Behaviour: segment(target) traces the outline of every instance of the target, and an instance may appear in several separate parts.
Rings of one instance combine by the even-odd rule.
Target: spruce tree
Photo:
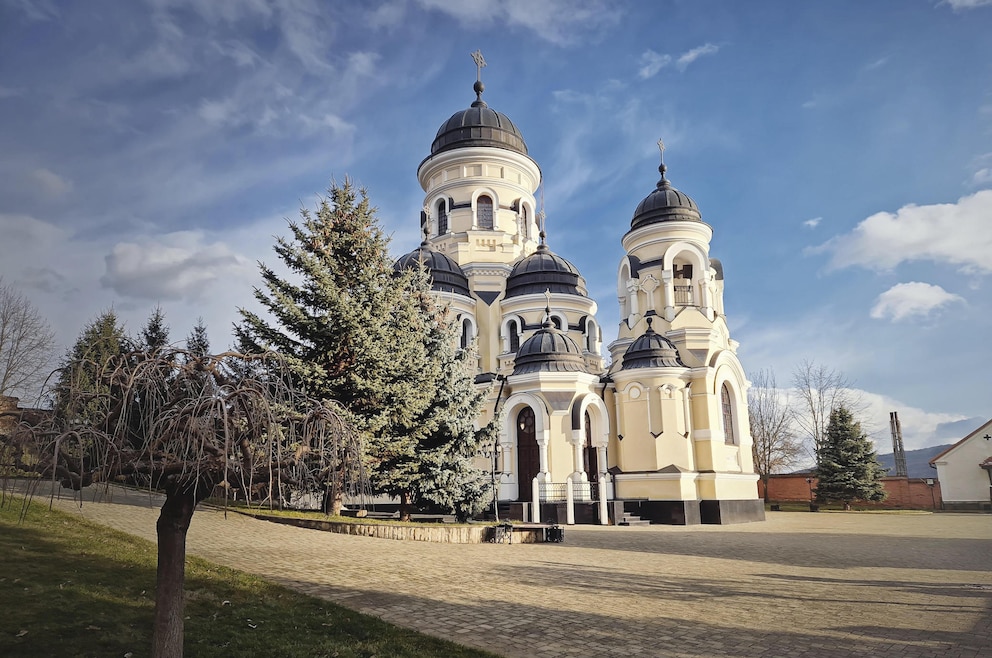
[[[134,348],[133,342],[126,332],[112,309],[101,313],[81,330],[78,338],[62,360],[59,377],[54,393],[54,409],[61,416],[85,422],[98,415],[110,403],[109,390],[102,382],[104,369],[111,366],[112,359],[122,357]]]
[[[846,509],[850,509],[850,503],[855,500],[874,501],[884,500],[886,493],[881,482],[884,472],[877,460],[873,445],[846,407],[841,406],[831,411],[824,442],[820,450],[820,462],[817,468],[818,484],[816,489],[817,499],[842,501]]]
[[[186,343],[186,349],[189,353],[191,357],[201,357],[207,355],[210,349],[210,345],[205,325],[202,317],[199,317],[196,324],[187,336]]]
[[[332,183],[328,197],[321,199],[314,211],[302,209],[300,222],[290,222],[290,238],[278,238],[273,250],[294,275],[291,281],[264,264],[260,268],[264,284],[254,295],[272,319],[241,308],[242,322],[235,327],[235,340],[240,350],[250,352],[275,351],[284,356],[309,396],[341,403],[364,438],[373,475],[392,460],[411,451],[410,439],[397,430],[409,426],[431,398],[416,370],[424,364],[423,324],[411,306],[411,272],[395,276],[387,243],[366,193],[347,180],[342,184]],[[337,512],[342,492],[331,485],[324,502],[325,511]]]
[[[482,441],[491,439],[487,430],[475,431],[474,422],[485,399],[485,392],[476,388],[470,361],[478,356],[474,349],[458,349],[458,327],[448,308],[440,305],[431,291],[428,273],[423,268],[412,272],[411,310],[415,312],[424,352],[412,351],[404,367],[409,368],[419,387],[430,393],[429,402],[420,413],[394,428],[397,436],[375,470],[375,488],[379,491],[399,498],[401,502],[401,518],[407,518],[412,506],[429,505],[455,514],[463,520],[482,510],[488,491],[488,477],[474,466],[474,459],[480,451]]]
[[[146,352],[150,354],[161,351],[169,344],[169,328],[165,323],[165,317],[160,305],[156,306],[153,312],[140,332],[142,343],[141,348]]]

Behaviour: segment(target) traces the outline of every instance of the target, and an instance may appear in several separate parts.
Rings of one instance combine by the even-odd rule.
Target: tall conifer
[[[886,493],[880,480],[884,472],[878,461],[872,444],[846,407],[841,406],[831,411],[825,435],[825,440],[820,450],[820,461],[817,468],[818,482],[816,490],[818,499],[843,501],[846,510],[854,500],[876,501],[885,499]]]

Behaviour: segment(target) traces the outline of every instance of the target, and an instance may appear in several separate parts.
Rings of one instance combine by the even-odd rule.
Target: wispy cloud
[[[946,4],[956,11],[961,11],[979,8],[979,7],[992,5],[992,0],[944,0],[939,4]]]
[[[703,56],[715,54],[719,51],[719,47],[711,42],[692,49],[680,55],[675,64],[679,69],[684,71],[687,67],[698,59]]]
[[[28,19],[32,21],[46,21],[58,18],[60,14],[52,0],[8,0],[9,4],[21,12]]]
[[[895,322],[910,319],[924,319],[943,308],[951,304],[964,302],[963,298],[958,295],[950,293],[939,286],[920,282],[910,282],[897,284],[888,290],[880,294],[870,312],[870,316],[875,319],[889,319]]]
[[[61,198],[70,192],[73,188],[73,182],[45,168],[40,168],[31,172],[30,177],[46,198]]]
[[[445,13],[466,26],[479,27],[496,22],[531,30],[537,37],[557,45],[569,45],[591,37],[599,37],[598,32],[617,23],[622,15],[623,5],[615,0],[545,0],[536,3],[517,0],[463,0],[457,3],[446,0],[416,0],[421,7]]]
[[[648,79],[656,75],[660,70],[671,62],[672,58],[669,54],[660,54],[650,49],[641,54],[639,62],[640,66],[638,74],[641,79]]]
[[[877,213],[860,222],[850,233],[835,237],[810,251],[814,253],[826,252],[831,254],[830,267],[841,268],[855,265],[878,270],[891,270],[902,262],[927,261],[952,264],[965,271],[992,273],[992,261],[987,257],[992,251],[992,224],[988,219],[992,214],[992,190],[984,190],[962,198],[956,203],[925,205],[906,205],[894,213],[886,212]]]
[[[975,186],[984,186],[992,184],[992,168],[987,167],[979,169],[975,172],[970,180],[970,185]]]
[[[803,224],[806,228],[812,229],[816,228],[822,221],[822,217],[816,217],[804,221]]]
[[[883,56],[869,63],[864,66],[864,70],[867,71],[875,70],[885,65],[889,60],[889,56]]]

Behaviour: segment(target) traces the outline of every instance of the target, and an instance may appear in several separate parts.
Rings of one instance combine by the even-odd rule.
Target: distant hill
[[[945,444],[914,450],[906,451],[906,458],[908,477],[913,478],[937,478],[937,471],[929,466],[928,461],[954,444]],[[877,460],[885,468],[889,469],[888,475],[895,476],[894,455],[890,453],[877,456]]]

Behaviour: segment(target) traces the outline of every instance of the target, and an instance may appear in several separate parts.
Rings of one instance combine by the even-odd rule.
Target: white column
[[[574,512],[574,502],[573,481],[571,476],[566,478],[566,525],[575,525]]]
[[[540,523],[540,489],[539,480],[536,476],[532,481],[531,485],[532,487],[532,523]]]

